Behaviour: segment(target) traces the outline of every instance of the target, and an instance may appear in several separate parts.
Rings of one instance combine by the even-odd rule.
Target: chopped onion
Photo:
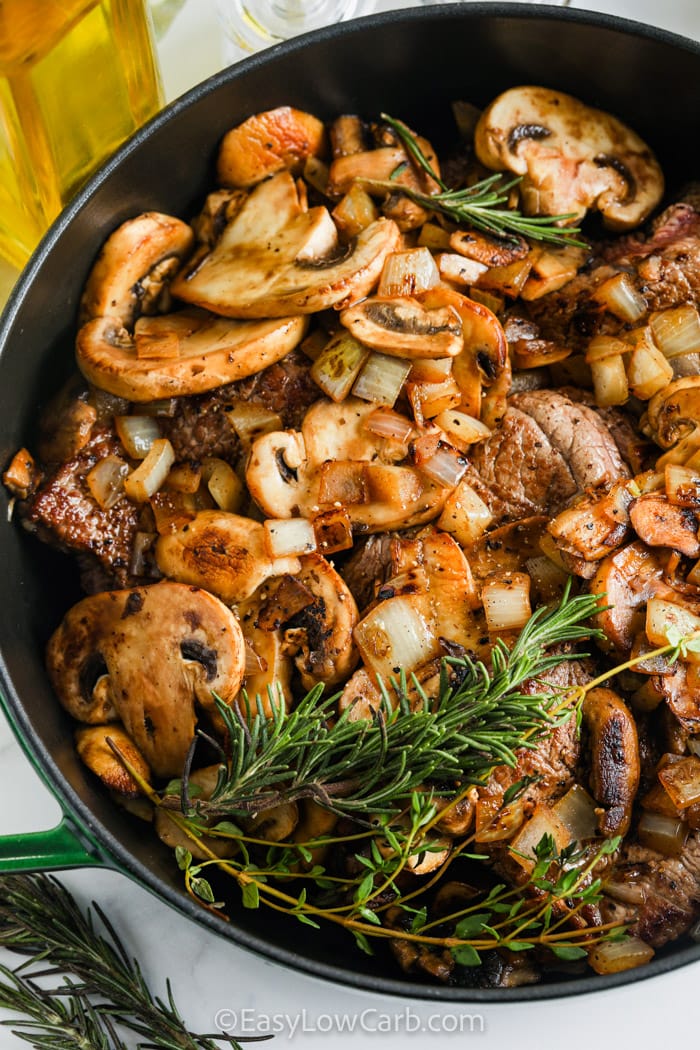
[[[310,360],[315,361],[320,355],[328,342],[328,333],[319,327],[312,330],[300,344],[300,349]]]
[[[133,576],[141,576],[145,574],[146,568],[146,562],[145,555],[152,547],[157,538],[157,533],[137,531],[134,537],[131,552],[129,564],[129,573]]]
[[[545,295],[558,290],[575,277],[579,269],[585,261],[586,250],[574,247],[544,249],[534,260],[532,270],[522,290],[521,297],[527,301],[538,299]]]
[[[448,497],[437,523],[439,528],[451,534],[465,550],[469,549],[484,533],[493,520],[493,516],[489,508],[468,483],[464,479]]]
[[[561,553],[553,537],[548,533],[543,533],[538,542],[540,548],[545,556],[558,568],[568,576],[570,575],[569,571],[562,558]]]
[[[687,582],[697,587],[700,587],[700,560],[698,560],[686,575]]]
[[[677,464],[667,464],[665,468],[665,490],[669,502],[684,507],[697,508],[700,504],[700,470]]]
[[[201,484],[202,474],[201,466],[195,462],[185,462],[176,465],[170,470],[167,480],[167,488],[175,491],[193,494],[197,492]]]
[[[627,488],[633,498],[637,498],[642,495],[658,491],[665,487],[665,475],[661,472],[649,470],[637,475],[627,483]]]
[[[641,844],[668,856],[677,856],[681,853],[687,834],[687,828],[683,821],[676,817],[667,816],[647,810],[645,810],[640,818],[638,826],[638,837]]]
[[[136,502],[145,502],[159,489],[164,482],[175,459],[174,451],[169,440],[161,438],[153,442],[148,454],[137,469],[127,476],[124,482],[125,491],[128,497]]]
[[[453,358],[447,358],[437,358],[433,359],[423,358],[414,359],[411,364],[410,381],[415,382],[440,383],[447,379],[452,373]]]
[[[439,485],[452,488],[456,486],[463,476],[467,468],[467,463],[457,450],[449,446],[440,445],[432,457],[421,463],[420,468],[422,472]]]
[[[325,196],[327,192],[329,177],[329,169],[328,165],[313,155],[306,158],[304,165],[303,174],[304,180],[320,193]]]
[[[696,802],[700,801],[700,759],[693,755],[684,757],[679,761],[660,770],[658,775],[660,781],[675,807],[680,810],[684,809]]]
[[[528,256],[522,259],[504,266],[490,268],[480,277],[477,283],[479,287],[499,291],[510,297],[515,298],[520,294],[530,273],[533,260]]]
[[[440,427],[452,444],[461,451],[465,451],[472,445],[490,436],[491,430],[478,419],[455,409],[448,409],[438,414],[434,419],[435,424]]]
[[[421,612],[415,596],[398,596],[381,601],[355,628],[354,638],[364,662],[373,671],[387,681],[401,669],[411,671],[439,654],[440,649],[439,642],[431,626]]]
[[[252,402],[239,401],[233,404],[226,412],[227,417],[232,427],[246,449],[250,447],[255,439],[261,435],[282,429],[282,420],[280,415],[271,411],[263,406]]]
[[[647,604],[645,630],[650,642],[659,647],[669,644],[669,630],[673,627],[683,638],[700,630],[700,618],[681,605],[657,598],[650,598]],[[687,649],[687,655],[683,658],[692,663],[700,663],[700,654]]]
[[[623,404],[628,400],[629,392],[626,372],[622,355],[617,355],[594,361],[590,365],[596,403],[600,407],[607,407]]]
[[[367,464],[362,462],[346,461],[326,461],[321,468],[318,494],[320,504],[332,506],[345,507],[368,502],[367,478],[366,474]]]
[[[586,363],[590,363],[603,360],[610,357],[614,357],[630,351],[629,344],[620,339],[611,336],[603,335],[599,335],[592,338],[589,343],[586,350],[585,357]]]
[[[341,402],[349,395],[353,385],[362,367],[369,356],[370,350],[353,337],[347,330],[343,329],[336,334],[324,348],[310,369],[310,375],[323,392],[335,402]]]
[[[365,419],[364,426],[366,430],[380,437],[407,445],[414,433],[414,424],[409,418],[390,409],[380,407],[375,410]]]
[[[448,249],[450,245],[451,232],[436,223],[426,222],[421,226],[417,242],[419,246],[424,246],[435,251]]]
[[[641,344],[630,355],[627,366],[627,373],[629,386],[633,395],[641,400],[649,400],[656,393],[667,385],[673,377],[673,369],[662,353],[656,347]]]
[[[582,842],[597,835],[596,803],[587,791],[579,784],[575,784],[553,805],[553,811],[570,833],[572,840]]]
[[[207,457],[202,464],[202,478],[206,485],[217,506],[221,509],[228,512],[235,512],[241,509],[245,499],[245,491],[243,483],[230,465],[222,459],[214,457]]]
[[[413,410],[416,421],[420,426],[425,419],[430,419],[443,412],[455,407],[461,403],[462,397],[461,391],[454,377],[450,375],[446,380],[436,383],[407,383],[406,387],[408,398]]]
[[[474,838],[476,842],[488,842],[510,840],[523,823],[524,819],[524,800],[518,799],[504,807],[499,798],[486,798],[478,799],[475,809],[475,824],[476,828]]]
[[[370,503],[386,503],[396,507],[408,508],[420,498],[423,492],[423,487],[418,471],[408,466],[377,463],[368,463],[365,475]]]
[[[368,193],[355,181],[349,190],[334,209],[332,215],[339,230],[347,237],[355,237],[379,217],[377,206]]]
[[[530,578],[539,603],[547,604],[560,598],[569,576],[565,570],[557,565],[547,556],[543,555],[527,559],[525,567]]]
[[[493,633],[521,629],[532,615],[530,600],[530,577],[525,573],[514,572],[494,575],[484,580],[481,596],[488,630]]]
[[[139,405],[140,413],[161,418],[171,418],[175,416],[177,410],[178,398],[165,398],[159,400],[146,403]]]
[[[420,246],[415,248],[389,253],[385,259],[376,294],[387,297],[404,296],[411,296],[435,286],[440,282],[440,274],[435,260],[428,247]]]
[[[361,399],[392,407],[393,406],[411,370],[411,362],[381,353],[376,351],[371,353],[353,386],[353,394]]]
[[[646,891],[644,885],[634,881],[634,877],[627,879],[622,877],[615,879],[605,879],[602,886],[605,895],[613,898],[623,903],[632,904],[642,904],[646,899]]]
[[[154,494],[149,500],[158,534],[163,535],[177,531],[194,519],[199,508],[193,494],[162,489]]]
[[[649,322],[657,345],[667,358],[700,352],[700,318],[697,308],[689,303],[679,307],[651,314]]]
[[[531,870],[534,866],[535,860],[535,849],[545,835],[550,835],[554,841],[556,849],[560,851],[572,841],[572,837],[564,824],[549,806],[544,803],[540,803],[512,841],[509,848],[513,859],[522,867],[527,870]]]
[[[244,675],[247,677],[253,674],[257,674],[267,669],[266,663],[255,651],[250,641],[246,638],[244,641],[244,656],[245,660],[244,667]]]
[[[148,454],[154,442],[161,437],[161,431],[157,419],[151,416],[143,415],[116,415],[114,419],[117,434],[125,450],[130,457],[136,459],[144,459]]]
[[[478,281],[488,268],[485,264],[456,253],[448,252],[441,252],[435,257],[440,276],[443,280],[452,282],[454,284],[464,286],[470,286]]]
[[[128,463],[116,455],[109,455],[98,462],[87,475],[86,481],[91,494],[101,508],[107,510],[115,506],[124,495],[124,480],[129,471]]]
[[[603,305],[618,318],[629,323],[633,323],[641,318],[647,310],[647,304],[645,298],[635,287],[633,281],[628,273],[623,272],[616,275],[602,283],[593,293],[592,298]]]
[[[640,938],[627,936],[620,940],[608,941],[602,941],[590,950],[588,960],[593,970],[600,975],[619,973],[648,963],[654,957],[654,949]]]
[[[280,558],[307,554],[316,550],[316,540],[314,530],[311,522],[304,518],[291,518],[289,519],[269,519],[264,521],[265,539],[268,552],[272,558]]]
[[[353,544],[352,526],[348,511],[344,508],[336,508],[315,515],[312,521],[318,551],[324,555],[352,548]]]

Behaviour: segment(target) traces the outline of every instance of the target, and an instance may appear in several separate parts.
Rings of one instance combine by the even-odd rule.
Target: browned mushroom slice
[[[51,682],[64,708],[79,718],[81,708],[89,708],[96,687],[105,692],[133,742],[157,776],[180,774],[196,728],[195,701],[216,717],[215,693],[227,705],[233,702],[241,686],[245,667],[244,640],[236,617],[220,600],[203,590],[167,581],[145,587],[98,593],[74,605],[50,640],[46,656]]]
[[[499,96],[484,111],[475,131],[475,147],[479,160],[489,168],[510,171],[523,177],[521,188],[523,208],[527,214],[571,215],[570,221],[580,220],[589,208],[599,209],[606,225],[614,230],[624,230],[639,225],[660,201],[664,187],[663,174],[651,150],[636,133],[610,114],[590,107],[568,95],[542,87],[524,86],[510,89]]]
[[[700,376],[687,376],[670,383],[652,397],[648,404],[647,423],[648,431],[657,443],[663,448],[669,448],[694,431],[700,422]]]
[[[348,328],[355,338],[367,346],[393,356],[423,359],[454,357],[463,349],[462,326],[458,313],[449,306],[428,307],[417,298],[407,296],[388,298],[378,296],[369,298],[343,311],[340,316],[341,323]]]
[[[230,187],[249,187],[285,169],[299,174],[305,158],[322,154],[325,143],[325,131],[323,123],[311,114],[288,106],[284,106],[256,114],[228,132],[222,140],[217,161],[217,175],[221,184]]]
[[[650,493],[635,500],[630,507],[630,517],[631,523],[638,536],[651,547],[666,547],[678,551],[687,557],[697,558],[700,554],[700,541],[698,537],[698,516],[693,510],[670,503],[662,493]]]
[[[296,557],[272,558],[267,551],[264,527],[257,521],[224,511],[207,510],[198,512],[195,518],[178,529],[160,536],[156,548],[156,559],[160,570],[164,575],[181,583],[203,587],[228,603],[240,602],[250,597],[268,577],[299,573],[300,563]]]
[[[640,779],[640,762],[638,736],[634,717],[621,698],[609,688],[595,688],[587,694],[583,702],[583,720],[590,734],[591,764],[591,788],[595,799],[602,808],[598,820],[599,829],[605,836],[624,835],[629,830],[633,805]]]
[[[117,319],[123,326],[131,326],[139,315],[159,312],[161,298],[167,289],[168,283],[191,249],[195,238],[189,226],[177,218],[154,212],[147,212],[122,224],[107,239],[89,275],[81,301],[80,323],[107,315]]]
[[[76,348],[77,363],[84,376],[96,387],[135,402],[146,402],[171,397],[199,394],[253,374],[282,358],[300,342],[306,330],[306,319],[298,316],[262,321],[240,321],[224,319],[200,310],[190,309],[173,314],[138,319],[133,336],[112,316],[97,318],[83,326],[78,333]]]
[[[354,597],[341,577],[321,555],[312,554],[302,557],[299,579],[313,595],[313,602],[296,615],[283,633],[288,652],[296,652],[295,661],[304,688],[309,689],[321,681],[328,686],[337,685],[346,680],[353,670],[358,660],[358,654],[353,639],[353,632],[359,617]]]
[[[112,791],[121,797],[134,798],[141,794],[141,787],[127,767],[126,762],[144,782],[149,783],[151,774],[148,765],[128,734],[117,723],[101,726],[84,726],[77,729],[75,736],[77,753],[86,766]]]
[[[634,542],[603,559],[589,585],[590,593],[602,595],[601,604],[605,606],[595,617],[595,625],[604,632],[604,640],[600,642],[601,646],[610,650],[616,650],[622,655],[628,655],[641,621],[644,607],[649,598],[656,596],[672,600],[676,593],[664,578],[664,563],[661,557],[640,542]]]
[[[320,207],[304,210],[294,179],[287,171],[258,184],[238,213],[225,229],[217,245],[191,268],[182,270],[172,287],[173,294],[190,303],[201,306],[227,317],[248,318],[282,317],[294,313],[311,313],[366,295],[379,277],[386,255],[398,247],[400,235],[394,222],[378,219],[361,232],[353,243],[343,249],[339,246],[337,230],[327,209]]]

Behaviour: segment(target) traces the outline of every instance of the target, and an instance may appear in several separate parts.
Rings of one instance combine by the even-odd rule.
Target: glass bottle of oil
[[[162,89],[145,0],[0,0],[0,253],[15,266],[22,266],[51,221],[99,163],[162,105]]]

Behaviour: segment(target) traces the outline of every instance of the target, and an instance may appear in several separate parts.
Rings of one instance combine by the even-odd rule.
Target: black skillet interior
[[[0,457],[4,465],[18,446],[31,442],[38,409],[70,369],[76,306],[86,274],[102,242],[116,224],[149,207],[188,218],[211,186],[215,145],[229,127],[254,112],[287,102],[327,118],[342,112],[391,112],[438,141],[450,124],[450,101],[462,98],[481,106],[509,85],[536,83],[568,91],[630,123],[658,151],[672,188],[694,174],[687,164],[700,128],[700,46],[608,17],[528,5],[470,4],[429,9],[412,9],[348,23],[276,48],[217,75],[174,104],[142,131],[99,173],[50,231],[29,265],[5,313],[0,336]],[[116,865],[199,922],[286,965],[355,986],[422,998],[512,1000],[592,991],[666,970],[700,957],[700,946],[678,946],[660,954],[646,970],[607,978],[584,978],[507,991],[433,987],[404,978],[380,956],[373,960],[357,952],[350,940],[326,931],[299,936],[300,926],[236,909],[232,924],[224,925],[188,901],[169,853],[142,826],[131,823],[98,791],[72,753],[71,728],[51,693],[44,672],[42,653],[46,638],[78,594],[72,566],[23,534],[1,514],[0,576],[5,582],[5,598],[0,605],[1,685],[30,753],[68,811],[95,834]]]

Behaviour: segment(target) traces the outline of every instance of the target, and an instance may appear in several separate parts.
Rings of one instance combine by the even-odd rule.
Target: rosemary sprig
[[[557,711],[558,696],[547,690],[533,693],[519,691],[522,684],[566,660],[581,656],[553,650],[565,643],[595,636],[588,621],[600,603],[597,595],[571,596],[568,585],[558,606],[542,607],[532,615],[510,650],[500,638],[491,651],[491,668],[467,655],[443,659],[438,699],[431,702],[414,678],[411,684],[419,702],[410,704],[408,680],[404,674],[391,684],[395,697],[385,688],[382,706],[373,720],[350,721],[348,711],[332,722],[337,696],[321,699],[322,688],[315,688],[287,715],[281,699],[270,696],[273,718],[266,718],[259,703],[256,715],[248,721],[236,708],[218,705],[230,737],[230,760],[222,766],[217,786],[209,799],[197,799],[186,807],[189,814],[208,820],[264,810],[284,802],[310,798],[338,814],[358,818],[367,813],[397,812],[417,787],[428,783],[483,782],[495,764],[515,766],[517,749],[534,746],[541,735],[569,716],[572,708]],[[170,784],[165,793],[173,793],[184,785]]]
[[[92,905],[104,932],[99,931],[89,910],[84,915],[69,892],[56,880],[48,876],[20,874],[0,877],[0,946],[30,958],[14,971],[0,967],[0,1007],[25,1015],[24,1019],[1,1022],[12,1027],[20,1038],[43,1050],[128,1050],[118,1033],[120,1027],[140,1036],[137,1047],[164,1050],[220,1050],[221,1044],[239,1048],[239,1042],[225,1034],[200,1035],[189,1032],[178,1010],[168,983],[166,1001],[152,994],[136,960],[129,957],[107,917],[97,905]],[[47,989],[38,979],[57,978],[54,987]]]
[[[440,191],[434,194],[424,193],[402,184],[398,187],[394,181],[362,180],[365,185],[395,193],[398,188],[402,193],[429,210],[441,213],[455,223],[464,224],[499,237],[522,236],[541,242],[587,248],[587,243],[577,237],[581,227],[557,225],[573,217],[573,213],[551,216],[524,216],[520,210],[506,207],[510,190],[521,181],[521,177],[508,178],[500,173],[489,176],[464,189],[450,189],[435,171],[415,138],[401,121],[383,113],[381,117],[395,132],[414,161],[436,183]]]

